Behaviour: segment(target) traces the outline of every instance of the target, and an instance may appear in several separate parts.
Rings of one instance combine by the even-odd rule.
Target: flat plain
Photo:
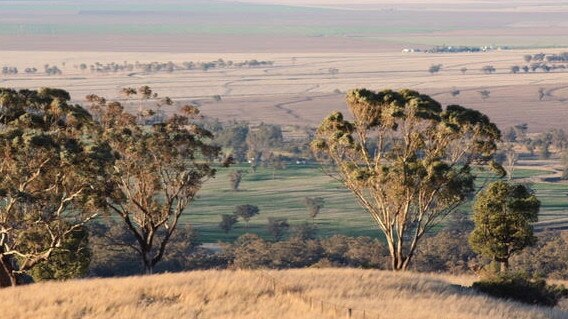
[[[539,53],[558,54],[560,49],[542,50],[509,50],[473,53],[437,54],[418,52],[368,53],[252,54],[238,53],[228,54],[95,52],[1,51],[0,59],[5,64],[22,69],[32,67],[40,69],[44,64],[57,65],[62,71],[62,75],[20,74],[2,77],[0,85],[17,88],[59,87],[68,90],[76,102],[83,103],[86,95],[95,94],[122,101],[134,113],[139,104],[135,101],[127,101],[119,93],[121,88],[149,85],[162,96],[170,96],[177,104],[165,110],[170,115],[186,104],[198,104],[205,116],[223,121],[245,121],[255,124],[263,122],[283,125],[286,138],[295,138],[306,127],[315,127],[328,114],[335,110],[346,111],[343,94],[351,88],[390,89],[410,88],[430,95],[444,104],[459,104],[485,112],[502,129],[526,122],[532,134],[555,128],[568,130],[568,72],[557,70],[550,72],[510,73],[510,66],[524,64],[523,55]],[[361,211],[352,196],[320,171],[317,166],[305,167],[290,165],[287,169],[275,172],[261,169],[258,173],[245,176],[241,192],[230,192],[227,174],[233,169],[221,170],[216,179],[207,184],[185,220],[195,225],[207,242],[233,239],[244,231],[240,225],[227,237],[217,227],[221,214],[231,213],[236,205],[251,204],[261,207],[261,215],[251,221],[251,231],[266,235],[266,221],[268,217],[287,217],[293,225],[307,221],[307,212],[301,201],[306,196],[322,196],[328,201],[318,223],[322,235],[343,234],[378,236],[368,216]],[[185,70],[177,69],[172,72],[93,72],[79,69],[81,64],[94,65],[171,62],[180,67],[185,62],[211,62],[219,59],[239,63],[247,60],[272,61],[272,65],[256,67],[234,67]],[[540,228],[565,227],[568,223],[566,184],[545,182],[540,178],[534,186],[543,203]],[[555,174],[559,162],[549,161],[535,166],[535,162],[522,164],[517,174],[532,172],[536,175]],[[428,70],[432,64],[442,64],[442,70],[432,75]],[[480,69],[489,64],[497,70],[487,75]],[[538,91],[542,87],[547,95],[540,101]],[[490,91],[490,96],[484,99],[479,93],[484,90]],[[458,89],[459,95],[451,94]]]
[[[18,88],[58,87],[68,90],[75,102],[83,103],[87,94],[95,94],[120,101],[133,112],[137,110],[139,102],[126,100],[119,93],[122,88],[149,85],[162,96],[170,96],[176,104],[164,110],[171,115],[186,103],[199,105],[204,116],[225,121],[246,121],[252,124],[270,123],[283,125],[285,138],[299,137],[306,127],[314,127],[333,110],[346,111],[344,99],[346,90],[363,87],[375,90],[409,88],[432,96],[444,104],[458,104],[483,111],[502,129],[527,122],[530,135],[553,129],[568,129],[568,68],[558,68],[549,72],[535,71],[512,73],[510,67],[530,65],[523,57],[539,53],[559,54],[567,50],[568,31],[565,18],[568,7],[563,1],[447,1],[373,1],[361,0],[350,3],[332,0],[250,0],[238,2],[187,0],[173,0],[159,4],[130,0],[118,3],[68,0],[55,3],[8,1],[0,8],[0,14],[11,17],[0,22],[0,67],[17,67],[20,73],[0,75],[0,86]],[[301,202],[304,196],[325,196],[326,206],[318,223],[323,234],[377,235],[368,219],[349,194],[314,166],[305,167],[290,165],[287,169],[275,173],[262,169],[258,173],[245,176],[241,192],[230,192],[227,175],[233,168],[220,171],[216,179],[205,186],[186,220],[197,226],[206,240],[232,239],[242,231],[239,226],[233,234],[225,236],[216,229],[220,214],[230,213],[235,205],[249,203],[261,207],[261,215],[251,221],[251,229],[265,235],[266,217],[282,216],[294,223],[305,222],[307,213]],[[547,182],[538,176],[558,174],[558,159],[547,162],[521,164],[517,178],[525,174],[543,200],[540,228],[568,226],[567,184]],[[445,53],[403,52],[403,49],[426,49],[437,45],[489,46],[488,52],[466,53]],[[138,68],[121,71],[91,71],[91,67],[163,64],[172,62],[173,72],[149,71]],[[188,69],[183,66],[190,62],[199,65],[220,60],[233,62],[233,66]],[[251,67],[235,65],[251,59],[273,63]],[[46,75],[45,66],[58,68],[62,74]],[[441,65],[439,73],[428,72],[432,65]],[[482,70],[488,65],[496,70],[488,74]],[[33,74],[24,72],[25,68],[39,70]]]

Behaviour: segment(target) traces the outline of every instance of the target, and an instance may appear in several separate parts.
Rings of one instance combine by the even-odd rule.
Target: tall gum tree
[[[215,170],[212,166],[212,161],[219,156],[220,148],[211,144],[212,134],[191,121],[191,117],[198,117],[199,112],[195,107],[187,106],[182,109],[187,116],[176,115],[162,121],[153,121],[153,125],[140,124],[136,117],[124,111],[123,106],[117,102],[110,102],[103,98],[91,94],[87,99],[91,104],[90,109],[102,127],[102,139],[108,141],[117,157],[112,174],[108,181],[114,191],[107,199],[107,205],[111,212],[122,219],[128,230],[134,235],[137,244],[129,246],[140,255],[146,273],[152,273],[155,265],[161,260],[182,216],[196,196],[204,182],[215,176]],[[150,95],[157,96],[142,87],[143,98]],[[138,91],[130,88],[131,95]]]
[[[84,108],[69,103],[70,97],[66,91],[55,89],[44,88],[36,91],[0,89],[0,286],[18,285],[18,275],[25,273],[35,266],[46,261],[77,231],[102,211],[106,190],[105,183],[113,158],[109,145],[94,138],[96,124]]]
[[[392,270],[406,270],[423,235],[445,216],[451,213],[468,198],[474,190],[475,176],[472,172],[472,166],[492,163],[492,168],[500,168],[491,161],[496,148],[496,143],[500,138],[500,132],[487,116],[477,111],[455,105],[449,105],[444,109],[438,102],[426,95],[410,90],[376,92],[365,89],[357,89],[349,92],[345,98],[353,120],[347,120],[340,111],[332,113],[320,125],[311,146],[319,161],[335,164],[328,169],[328,173],[339,179],[355,196],[359,203],[371,217],[386,238],[391,258]]]

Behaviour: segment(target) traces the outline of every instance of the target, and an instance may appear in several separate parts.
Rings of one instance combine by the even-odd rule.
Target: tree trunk
[[[500,272],[503,273],[508,271],[509,269],[509,263],[508,259],[503,259],[505,260],[500,260]]]
[[[152,257],[149,251],[144,251],[142,257],[144,265],[144,272],[146,275],[150,275],[153,274],[153,270]]]
[[[5,287],[16,286],[17,284],[17,280],[16,276],[13,272],[13,269],[10,258],[7,256],[4,256],[0,257],[0,288]]]

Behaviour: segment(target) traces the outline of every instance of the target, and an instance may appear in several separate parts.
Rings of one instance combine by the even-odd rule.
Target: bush
[[[541,279],[532,279],[525,274],[507,272],[488,276],[488,278],[474,283],[472,287],[476,290],[494,297],[508,299],[532,305],[548,306],[552,307],[558,304],[559,300],[564,297],[568,297],[568,290],[564,286],[552,285],[547,285],[545,280]]]

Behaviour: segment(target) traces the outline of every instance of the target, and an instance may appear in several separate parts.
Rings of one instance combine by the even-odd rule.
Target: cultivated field
[[[100,279],[73,281],[62,283],[43,283],[0,291],[0,306],[3,318],[84,318],[161,318],[346,318],[350,307],[353,318],[395,318],[437,319],[502,318],[533,319],[538,318],[559,319],[568,317],[568,310],[565,303],[555,308],[532,307],[478,295],[468,287],[476,278],[403,273],[397,274],[382,271],[346,269],[305,269],[280,271],[200,271],[187,273],[113,279]]]
[[[201,105],[205,115],[223,120],[246,120],[254,123],[263,122],[293,125],[316,125],[333,110],[344,110],[343,92],[351,88],[364,87],[375,89],[390,88],[411,88],[431,95],[445,104],[456,103],[486,112],[502,129],[521,123],[528,123],[530,132],[539,132],[552,128],[568,128],[565,120],[568,116],[568,73],[564,70],[511,74],[510,67],[514,65],[524,65],[523,55],[538,53],[542,50],[513,50],[462,54],[388,53],[366,54],[361,53],[339,54],[322,53],[318,54],[271,54],[267,53],[233,54],[212,53],[198,54],[66,52],[0,51],[0,63],[21,69],[32,67],[42,69],[44,64],[60,67],[63,75],[22,74],[2,76],[0,86],[23,88],[35,88],[45,86],[64,88],[70,91],[74,99],[79,100],[92,93],[117,99],[120,87],[150,85],[160,94],[172,97],[179,103],[195,103]],[[237,62],[248,60],[273,61],[274,65],[251,68],[231,68],[203,70],[184,70],[154,73],[139,72],[91,73],[88,69],[83,71],[77,67],[81,64],[134,63],[169,62],[180,64],[186,61],[205,62],[221,59]],[[427,71],[432,64],[442,64],[441,72],[432,75]],[[487,65],[493,66],[497,71],[492,74],[484,74],[480,69]],[[538,91],[542,87],[548,95],[539,101]],[[484,99],[478,91],[489,90],[491,95]],[[544,53],[560,53],[561,49],[548,49]],[[459,90],[460,94],[452,97],[451,90]],[[219,95],[223,100],[215,101],[213,95]],[[464,75],[461,68],[468,68]],[[329,69],[336,69],[335,75]]]
[[[288,137],[302,131],[300,127],[315,126],[332,110],[346,110],[343,98],[345,90],[358,87],[377,88],[412,88],[431,95],[445,104],[456,103],[483,111],[503,129],[521,123],[528,123],[530,133],[540,132],[553,128],[568,130],[568,72],[562,71],[510,74],[510,66],[524,64],[523,55],[541,52],[532,50],[513,50],[482,53],[445,54],[408,53],[348,54],[200,54],[57,52],[0,52],[1,63],[23,69],[27,67],[41,68],[43,64],[56,65],[62,70],[63,75],[25,74],[3,76],[0,85],[19,88],[57,87],[69,90],[76,101],[81,102],[87,94],[93,93],[112,98],[123,99],[119,94],[120,87],[150,85],[160,94],[172,97],[179,106],[188,103],[199,104],[204,115],[225,121],[236,120],[282,124]],[[244,231],[239,225],[228,237],[218,229],[219,215],[231,213],[237,204],[258,205],[262,213],[251,221],[251,231],[266,234],[267,217],[286,217],[293,225],[307,220],[307,212],[301,201],[306,196],[323,196],[327,202],[318,223],[322,236],[339,233],[376,236],[377,232],[348,192],[323,174],[316,166],[290,166],[285,170],[276,172],[274,180],[272,169],[245,176],[240,192],[230,192],[227,175],[233,168],[221,171],[217,178],[204,187],[186,220],[198,228],[207,242],[233,239]],[[237,62],[254,59],[275,62],[272,66],[183,70],[171,72],[94,72],[79,69],[79,64],[135,63],[172,62],[178,65],[188,61],[199,62],[215,61],[220,58]],[[549,183],[541,179],[534,179],[537,194],[543,202],[540,228],[568,226],[567,184]],[[557,162],[523,162],[524,170],[517,170],[516,174],[556,175]],[[427,70],[433,64],[443,64],[442,71],[432,75]],[[486,75],[480,69],[486,65],[493,65],[497,71]],[[538,88],[545,88],[547,95],[541,102],[538,97]],[[135,112],[138,102],[124,102]],[[492,93],[484,100],[480,94],[481,89]],[[177,106],[166,110],[169,114],[177,111]],[[460,95],[452,96],[451,90],[460,90]],[[562,50],[542,50],[547,53],[557,53]],[[329,68],[335,68],[339,71],[332,75]],[[220,102],[214,99],[215,94],[221,96]],[[461,70],[464,66],[468,69],[464,75]]]

